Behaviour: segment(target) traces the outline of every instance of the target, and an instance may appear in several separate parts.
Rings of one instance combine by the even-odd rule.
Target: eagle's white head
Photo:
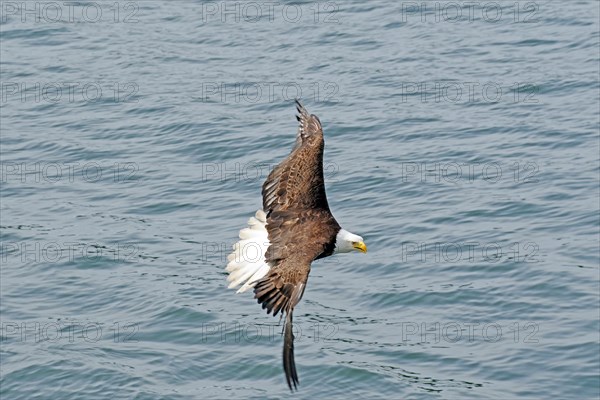
[[[353,251],[359,251],[365,253],[367,252],[367,248],[363,240],[363,238],[348,231],[342,228],[338,233],[336,237],[335,248],[334,253],[345,253]]]

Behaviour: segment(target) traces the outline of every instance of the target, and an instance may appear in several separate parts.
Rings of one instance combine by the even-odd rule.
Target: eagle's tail
[[[266,275],[270,268],[265,259],[265,254],[270,245],[268,237],[268,232],[266,228],[266,215],[262,210],[258,210],[255,215],[248,220],[248,228],[242,229],[239,234],[240,239],[233,247],[233,251],[228,257],[228,264],[225,270],[230,273],[227,279],[230,283],[228,287],[233,288],[243,283],[242,287],[237,292],[244,292],[254,286],[259,279]]]
[[[286,313],[286,318],[284,332],[283,361],[283,365],[287,383],[291,391],[297,388],[299,381],[296,369],[294,357],[294,336],[292,330],[292,310]]]

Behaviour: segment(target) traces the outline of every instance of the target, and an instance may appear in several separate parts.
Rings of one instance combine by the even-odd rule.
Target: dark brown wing
[[[288,386],[292,391],[292,384],[295,389],[299,381],[296,369],[294,357],[294,337],[292,329],[292,318],[294,306],[299,302],[304,292],[310,270],[310,261],[304,253],[296,257],[291,257],[281,260],[275,268],[272,268],[268,275],[259,281],[255,287],[254,291],[259,303],[262,303],[262,309],[266,308],[268,313],[273,312],[274,316],[280,311],[285,312],[286,316],[285,327],[283,353],[283,366]]]
[[[299,127],[295,147],[286,159],[273,169],[262,186],[263,204],[263,209],[267,215],[272,211],[279,210],[316,208],[329,209],[326,197],[323,176],[323,157],[324,143],[322,127],[318,117],[309,114],[297,100],[297,104]]]
[[[267,313],[273,312],[274,317],[280,311],[286,314],[283,353],[283,366],[287,383],[290,389],[296,388],[299,382],[294,357],[294,338],[292,324],[293,309],[300,300],[304,292],[310,270],[310,264],[312,257],[305,253],[300,254],[279,260],[276,266],[272,268],[268,274],[256,284],[254,291],[258,302],[262,304],[262,308],[267,309]]]
[[[286,314],[284,334],[283,361],[283,365],[287,383],[291,391],[293,385],[296,390],[299,383],[294,357],[294,339],[292,322],[293,316],[292,311]]]
[[[326,210],[299,210],[273,211],[267,219],[267,228],[270,245],[266,254],[266,261],[271,267],[269,273],[257,283],[254,290],[256,299],[268,313],[290,312],[301,299],[308,278],[311,262],[324,253],[331,251],[330,247],[333,239],[339,230],[339,226],[331,214]]]
[[[267,219],[267,228],[269,235],[270,246],[266,254],[266,261],[271,267],[269,273],[258,281],[254,289],[255,297],[265,310],[275,316],[280,312],[286,314],[283,354],[283,365],[288,386],[296,388],[299,381],[295,365],[292,326],[292,316],[294,308],[302,298],[307,283],[312,261],[321,255],[333,251],[329,248],[340,227],[328,210],[299,210],[273,211]]]
[[[283,354],[283,364],[287,382],[290,389],[295,388],[299,382],[295,365],[292,326],[292,315],[294,308],[302,297],[307,283],[312,261],[325,254],[331,254],[335,236],[340,228],[330,212],[325,193],[323,174],[323,154],[324,144],[322,127],[318,118],[308,113],[297,100],[299,127],[295,146],[290,155],[270,173],[262,188],[263,200],[263,209],[267,215],[267,230],[270,244],[266,254],[266,261],[271,268],[267,274],[257,282],[254,289],[255,297],[262,307],[275,316],[280,312],[286,314]]]
[[[266,254],[266,262],[271,267],[270,272],[255,285],[255,296],[267,311],[275,315],[280,311],[290,312],[302,296],[309,272],[311,262],[325,252],[339,230],[339,226],[331,214],[326,199],[322,165],[324,144],[321,123],[317,117],[309,114],[300,102],[296,100],[299,124],[296,145],[288,157],[271,172],[263,185],[263,209],[267,215],[267,230],[270,244]]]

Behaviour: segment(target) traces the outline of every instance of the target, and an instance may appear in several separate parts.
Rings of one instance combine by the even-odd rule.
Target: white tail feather
[[[266,215],[262,210],[258,210],[255,215],[248,220],[248,228],[241,229],[239,235],[240,240],[233,246],[233,252],[227,256],[228,264],[225,270],[230,273],[227,279],[229,283],[228,287],[233,288],[243,283],[242,287],[236,293],[244,292],[255,285],[258,280],[266,275],[270,268],[265,259],[265,255],[270,244],[266,227]]]

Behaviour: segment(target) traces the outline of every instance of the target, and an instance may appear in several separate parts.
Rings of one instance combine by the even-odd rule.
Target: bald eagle
[[[239,240],[233,247],[233,251],[228,257],[227,266],[229,289],[241,285],[238,294],[254,287],[254,297],[268,313],[285,315],[284,331],[283,364],[286,380],[290,390],[296,389],[299,382],[295,364],[292,327],[292,316],[294,308],[303,296],[312,261],[338,253],[357,251],[366,253],[367,249],[362,237],[341,228],[330,211],[325,192],[323,169],[324,138],[321,122],[317,116],[309,114],[300,102],[296,100],[299,125],[295,145],[288,157],[272,170],[262,186],[263,208],[248,220],[248,226],[239,232]]]

